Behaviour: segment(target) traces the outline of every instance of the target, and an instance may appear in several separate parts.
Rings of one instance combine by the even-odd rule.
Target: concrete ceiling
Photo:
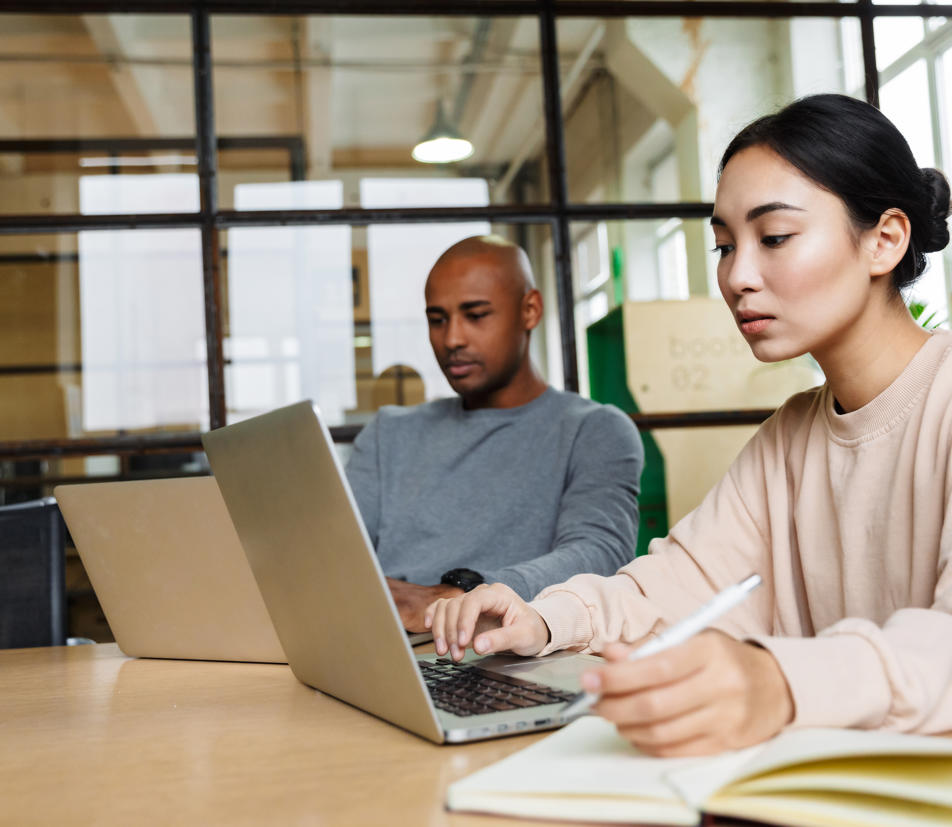
[[[477,147],[473,162],[503,166],[526,151],[527,141],[538,152],[542,115],[542,89],[538,53],[538,26],[535,18],[309,17],[213,17],[212,21],[216,127],[220,135],[303,135],[313,176],[346,165],[409,163],[409,149],[430,126],[440,100]],[[0,138],[185,136],[195,132],[189,20],[183,16],[105,15],[3,15],[0,30]],[[576,68],[576,79],[599,61],[590,43],[598,21],[570,20],[559,23],[560,53],[564,74],[582,51],[587,64]]]

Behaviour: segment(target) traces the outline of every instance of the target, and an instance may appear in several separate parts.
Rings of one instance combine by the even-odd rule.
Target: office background
[[[593,393],[586,330],[625,303],[717,295],[708,226],[718,157],[730,136],[749,120],[806,93],[835,90],[879,104],[906,134],[921,164],[944,167],[952,151],[952,6],[871,3],[552,0],[282,2],[153,0],[0,1],[0,504],[42,496],[59,482],[207,473],[198,433],[304,397],[315,399],[345,445],[382,403],[409,404],[449,392],[428,351],[421,291],[426,272],[439,251],[465,235],[494,231],[526,247],[546,302],[546,319],[532,340],[537,362],[552,385]],[[441,129],[471,141],[472,155],[450,164],[422,163],[411,156],[415,146]],[[916,297],[938,321],[948,318],[949,261],[937,254]],[[763,418],[714,404],[706,425]],[[697,412],[673,411],[664,425],[698,425]]]

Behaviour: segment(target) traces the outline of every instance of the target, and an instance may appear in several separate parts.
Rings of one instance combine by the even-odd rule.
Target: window
[[[380,17],[358,0],[341,16],[339,3],[312,3],[309,15],[280,14],[280,2],[242,3],[242,15],[208,14],[205,4],[175,4],[180,13],[124,13],[127,3],[77,0],[68,16],[48,0],[37,0],[29,14],[0,12],[0,378],[0,498],[44,494],[56,480],[93,475],[129,477],[148,464],[174,472],[194,467],[201,431],[307,395],[317,399],[345,443],[383,402],[407,403],[447,392],[428,354],[414,297],[438,248],[467,233],[497,231],[527,248],[545,303],[545,319],[532,340],[535,359],[552,385],[587,389],[585,330],[623,301],[709,295],[714,277],[707,220],[720,150],[738,127],[758,114],[809,92],[835,90],[883,101],[927,163],[950,158],[951,23],[912,6],[907,16],[878,17],[876,5],[847,7],[839,17],[800,16],[797,2],[779,3],[770,17],[738,0],[705,7],[706,17],[686,17],[683,0],[639,17],[636,4],[597,4],[600,16],[582,14],[578,5],[493,3],[483,17],[457,13],[452,2],[432,0]],[[473,143],[473,155],[450,165],[415,162],[409,153],[440,121]],[[920,290],[931,306],[946,300],[948,263],[939,255]],[[867,90],[860,21],[873,20],[879,82]]]
[[[920,166],[944,169],[952,147],[952,122],[948,119],[952,108],[949,59],[952,46],[952,24],[943,18],[901,18],[886,25],[884,20],[877,20],[877,62],[880,78],[880,101],[882,110],[903,132]],[[928,255],[929,266],[925,273],[907,292],[906,300],[926,305],[924,319],[932,315],[932,321],[948,327],[951,260],[948,251]]]

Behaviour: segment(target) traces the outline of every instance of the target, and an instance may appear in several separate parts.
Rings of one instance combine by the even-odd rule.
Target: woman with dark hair
[[[602,697],[595,709],[641,749],[659,755],[699,754],[758,743],[786,727],[831,726],[933,733],[952,730],[952,343],[950,333],[925,331],[911,318],[900,293],[923,272],[926,254],[948,243],[949,185],[937,170],[919,169],[901,133],[874,107],[841,95],[810,96],[749,125],[731,142],[722,159],[713,218],[720,291],[756,358],[773,362],[810,352],[825,372],[825,385],[791,397],[758,431],[704,501],[640,557],[609,578],[581,574],[525,603],[500,583],[481,587],[458,599],[438,601],[427,610],[439,653],[459,658],[468,644],[481,653],[509,650],[529,656],[565,648],[601,652],[609,663],[585,675],[584,688]],[[708,630],[677,646],[634,662],[627,659],[633,644],[660,631],[754,571],[766,584]]]

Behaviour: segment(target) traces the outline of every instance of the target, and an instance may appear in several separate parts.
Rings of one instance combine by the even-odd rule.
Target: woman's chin
[[[807,352],[804,348],[797,348],[787,343],[765,340],[747,341],[751,351],[755,358],[762,362],[769,363],[775,363],[798,357]]]

